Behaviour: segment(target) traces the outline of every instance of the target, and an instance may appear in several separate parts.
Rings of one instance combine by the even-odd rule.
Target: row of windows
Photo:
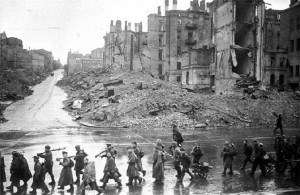
[[[271,67],[275,67],[276,65],[276,58],[275,57],[271,57],[271,65],[270,63]],[[284,65],[285,57],[280,57],[280,66],[281,68],[285,66]]]
[[[275,75],[273,73],[270,77],[270,85],[273,86],[275,85],[276,79]],[[284,75],[280,75],[279,78],[279,84],[282,85],[284,84]]]
[[[298,65],[296,65],[295,68],[295,73],[294,70],[294,66],[289,66],[289,76],[291,77],[295,76],[299,77],[300,75],[300,66]]]
[[[295,40],[290,40],[290,50],[288,51],[293,52],[296,50],[296,51],[300,51],[300,38],[299,38]],[[295,44],[296,45],[296,49],[295,46]],[[296,40],[296,44],[295,43]]]
[[[290,31],[293,32],[296,28],[296,30],[300,30],[300,17],[297,17],[297,20],[296,18],[292,18],[290,21]]]

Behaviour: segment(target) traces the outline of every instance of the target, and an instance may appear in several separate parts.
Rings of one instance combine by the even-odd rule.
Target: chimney
[[[135,23],[135,32],[138,32],[138,23]]]
[[[200,3],[200,9],[201,11],[205,11],[206,10],[205,6],[206,4],[205,0],[202,0]]]
[[[122,29],[121,25],[121,21],[119,20],[117,20],[116,23],[116,29],[117,31],[121,31]]]
[[[173,0],[173,10],[177,10],[177,0]]]
[[[169,0],[165,0],[165,11],[169,11]]]
[[[140,33],[141,31],[142,33],[142,28],[143,30],[142,26],[142,22],[139,23],[139,29],[138,27]]]
[[[131,31],[131,23],[129,21],[128,26],[128,31]]]
[[[125,31],[129,30],[127,28],[127,21],[125,21]]]
[[[158,6],[158,16],[161,16],[161,6]]]
[[[114,27],[113,20],[111,20],[110,28],[110,32],[114,32],[115,28]]]

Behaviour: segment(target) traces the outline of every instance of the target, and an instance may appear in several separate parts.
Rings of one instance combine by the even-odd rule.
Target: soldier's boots
[[[70,189],[66,191],[69,192],[74,192],[74,188],[73,185],[70,185]]]
[[[45,188],[43,194],[48,194],[50,191],[48,188]]]
[[[34,189],[28,193],[31,193],[29,194],[36,195],[37,194],[36,189]]]
[[[141,172],[143,173],[143,177],[145,177],[146,173],[146,171],[144,170]]]

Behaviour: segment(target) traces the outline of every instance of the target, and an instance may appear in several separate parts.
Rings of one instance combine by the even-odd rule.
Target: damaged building
[[[262,43],[263,37],[263,31],[265,12],[265,3],[261,0],[248,0],[244,1],[232,0],[215,0],[208,4],[209,10],[210,11],[213,34],[213,43],[215,46],[216,57],[214,66],[215,74],[215,89],[217,94],[223,94],[232,93],[235,86],[246,79],[250,81],[249,84],[255,84],[255,82],[261,82],[263,74],[262,75],[263,59],[263,47]]]

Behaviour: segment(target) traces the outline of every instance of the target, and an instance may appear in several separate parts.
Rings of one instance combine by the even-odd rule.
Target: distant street
[[[244,172],[240,171],[243,156],[242,149],[242,140],[245,138],[250,140],[255,139],[263,143],[267,151],[274,151],[273,146],[274,139],[272,129],[260,129],[214,130],[204,131],[184,130],[183,135],[185,140],[183,147],[189,152],[195,142],[201,141],[204,152],[203,161],[209,162],[213,167],[208,176],[207,180],[199,179],[191,182],[187,174],[183,183],[177,183],[175,177],[175,171],[172,165],[172,158],[168,157],[166,164],[165,179],[164,184],[159,185],[153,183],[152,172],[152,156],[156,139],[161,139],[165,145],[166,151],[171,144],[172,139],[171,128],[161,131],[156,131],[148,129],[133,132],[128,129],[112,129],[92,128],[82,127],[73,122],[70,116],[66,112],[62,110],[62,101],[66,98],[66,94],[59,88],[55,86],[56,81],[63,75],[60,70],[55,72],[54,77],[50,77],[45,81],[34,88],[34,94],[27,98],[12,105],[6,110],[5,115],[9,122],[0,126],[0,148],[3,149],[2,153],[11,153],[13,150],[24,151],[33,174],[33,161],[32,157],[39,152],[43,152],[45,145],[49,145],[53,148],[62,147],[67,147],[70,156],[75,154],[75,145],[80,144],[91,160],[96,162],[98,186],[103,184],[98,181],[103,175],[103,170],[106,159],[94,158],[96,154],[105,149],[105,143],[111,143],[116,146],[118,152],[116,163],[122,175],[122,180],[123,188],[118,190],[114,186],[114,181],[110,182],[104,194],[149,194],[158,195],[163,194],[167,195],[172,194],[180,195],[199,194],[242,193],[282,194],[287,191],[290,194],[299,194],[300,190],[291,179],[289,173],[283,175],[279,175],[272,173],[265,178],[260,177],[260,172],[259,168],[254,176],[249,176],[248,173],[251,165],[247,165],[248,169]],[[128,181],[126,174],[127,162],[126,146],[130,145],[132,141],[136,141],[145,153],[143,160],[144,169],[148,172],[147,173],[142,184],[130,187],[124,186]],[[228,140],[236,145],[238,149],[238,155],[234,160],[234,175],[222,176],[223,167],[220,155],[225,140]],[[11,159],[11,155],[5,155],[6,171],[8,182],[10,175],[9,171]],[[284,129],[286,135],[293,141],[298,129]],[[57,182],[59,177],[61,166],[55,161],[54,170],[54,174]],[[56,186],[50,189],[52,194],[70,194],[65,191],[58,191]],[[53,152],[54,158],[61,157],[61,152]],[[87,190],[86,194],[96,194],[96,192]],[[46,182],[50,183],[50,177],[46,174]],[[75,186],[75,194],[79,194],[80,190]],[[27,193],[32,189],[30,187],[32,180],[30,181]],[[6,181],[5,186],[10,184]],[[73,175],[75,179],[75,171]]]

